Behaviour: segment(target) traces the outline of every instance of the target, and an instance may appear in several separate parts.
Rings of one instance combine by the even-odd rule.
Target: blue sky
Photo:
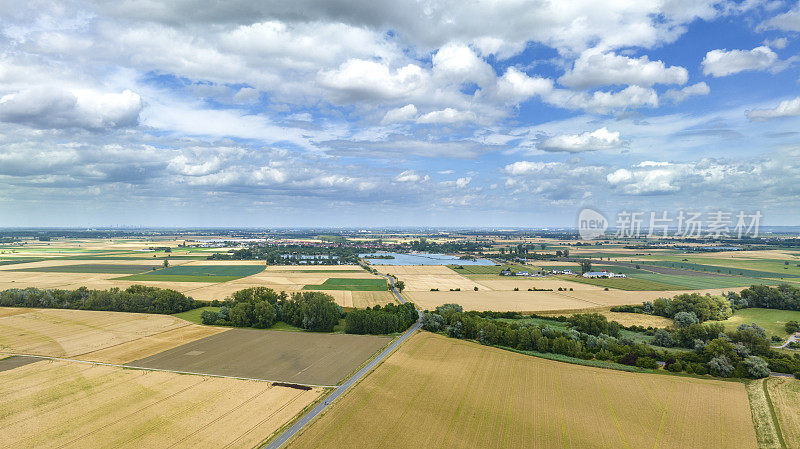
[[[0,226],[525,226],[573,226],[578,210],[589,205],[612,216],[620,211],[761,211],[767,225],[797,225],[800,195],[800,3],[793,1],[527,1],[457,2],[373,1],[357,5],[350,1],[222,2],[213,6],[194,0],[165,2],[128,0],[113,3],[94,1],[41,1],[0,5]]]

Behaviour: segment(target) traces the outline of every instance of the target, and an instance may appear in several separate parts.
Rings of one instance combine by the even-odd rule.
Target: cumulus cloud
[[[620,137],[620,132],[610,132],[605,126],[594,131],[577,134],[564,134],[547,138],[536,148],[550,152],[566,152],[575,153],[618,148],[622,147],[625,143]]]
[[[418,112],[416,106],[412,104],[409,104],[402,107],[394,109],[387,111],[383,118],[381,122],[383,124],[387,124],[399,122],[405,122],[413,120],[417,116]]]
[[[704,58],[701,64],[703,68],[703,73],[715,77],[721,77],[726,76],[744,71],[757,70],[766,70],[772,68],[778,60],[778,55],[767,46],[760,46],[750,50],[732,50],[720,49],[709,51]]]
[[[763,22],[756,28],[759,30],[768,30],[772,29],[796,32],[800,31],[800,1],[792,8],[786,12],[775,16],[770,19]]]
[[[127,127],[137,125],[143,105],[139,95],[129,90],[118,93],[104,93],[86,89],[69,91],[52,88],[35,88],[0,96],[0,121],[18,123],[37,128],[82,128],[92,130]]]
[[[583,109],[593,112],[601,113],[645,107],[658,107],[658,95],[654,89],[633,85],[617,92],[596,91],[590,94],[586,92],[578,92],[562,89],[556,89],[546,96],[544,100],[551,105],[569,109]]]
[[[537,95],[541,96],[551,92],[553,88],[553,82],[549,79],[538,77],[532,77],[513,67],[509,67],[503,75],[497,81],[497,95],[502,99],[515,103],[519,103]]]
[[[685,84],[688,79],[688,72],[685,68],[677,66],[668,67],[661,61],[651,61],[646,55],[638,58],[632,58],[611,53],[599,53],[595,50],[590,50],[582,53],[580,57],[575,61],[573,67],[557,80],[563,85],[575,88],[585,88],[612,85],[628,85],[651,86],[655,84]]]
[[[675,103],[680,103],[693,96],[704,96],[710,94],[710,87],[704,82],[700,82],[680,89],[671,89],[666,91],[663,96],[667,99]]]
[[[778,106],[772,109],[756,109],[745,112],[749,120],[756,121],[764,121],[779,118],[800,116],[800,97],[798,97],[793,99],[780,102]]]
[[[414,183],[422,181],[426,181],[430,179],[428,175],[421,175],[417,173],[413,170],[405,170],[395,177],[395,181],[400,182],[410,182]]]
[[[238,103],[244,103],[256,100],[258,97],[258,90],[253,88],[245,87],[234,93],[233,100]]]
[[[626,169],[620,169],[608,174],[606,178],[609,184],[619,188],[624,194],[636,195],[660,193],[670,192],[680,190],[673,182],[678,174],[673,170],[661,168],[652,168],[633,171],[633,172]]]
[[[317,77],[317,83],[321,86],[336,91],[349,101],[355,101],[373,98],[390,99],[408,96],[416,90],[423,88],[428,76],[418,65],[410,64],[392,71],[387,65],[378,62],[358,59],[352,59],[345,62],[337,69],[330,71],[321,71]]]
[[[469,121],[475,121],[476,117],[474,113],[470,111],[461,111],[451,108],[444,108],[446,109],[429,112],[419,117],[416,121],[417,123],[424,124],[455,123]]]
[[[511,175],[528,175],[540,173],[545,171],[552,170],[563,167],[564,164],[557,162],[522,161],[517,161],[504,167],[505,172]]]

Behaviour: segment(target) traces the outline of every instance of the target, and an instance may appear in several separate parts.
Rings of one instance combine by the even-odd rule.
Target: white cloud
[[[527,161],[518,161],[504,166],[504,171],[509,174],[518,176],[521,175],[526,175],[537,174],[546,171],[560,168],[564,165],[559,162],[549,162]]]
[[[666,91],[663,96],[675,103],[680,103],[692,96],[704,96],[710,94],[710,87],[704,82],[700,82],[680,89],[671,89]]]
[[[256,100],[259,94],[257,89],[246,87],[242,88],[233,96],[233,100],[238,103],[245,103]]]
[[[787,12],[778,15],[768,20],[761,23],[757,28],[757,30],[763,30],[774,29],[786,31],[791,31],[795,32],[800,31],[800,2]]]
[[[433,111],[419,117],[416,122],[420,124],[454,123],[469,121],[475,121],[476,117],[474,113],[469,111],[459,111],[452,108],[446,108],[442,110]]]
[[[133,126],[137,125],[143,105],[139,95],[129,90],[118,93],[105,93],[88,89],[62,90],[51,88],[34,88],[5,95],[0,98],[0,121],[19,123],[38,128],[82,128],[92,130]]]
[[[460,188],[464,188],[469,185],[472,179],[471,177],[462,177],[460,178],[459,178],[455,181],[456,187]]]
[[[632,58],[611,53],[599,53],[595,50],[587,50],[575,61],[573,67],[557,80],[563,85],[575,88],[582,88],[612,85],[628,85],[651,86],[655,84],[685,84],[688,79],[688,72],[685,68],[678,66],[667,67],[662,61],[650,61],[646,55],[638,58]]]
[[[513,67],[509,67],[502,77],[497,80],[497,95],[502,99],[515,103],[519,103],[537,95],[544,95],[552,91],[553,87],[553,82],[549,79],[537,77],[531,77],[517,69]]]
[[[619,148],[626,144],[620,137],[620,132],[611,132],[605,127],[603,127],[591,132],[586,132],[579,134],[567,134],[550,137],[544,140],[537,148],[549,152],[565,152],[576,153],[590,151]]]
[[[613,186],[620,188],[623,193],[633,195],[637,195],[659,193],[671,192],[679,190],[679,187],[673,184],[679,174],[674,170],[662,168],[652,168],[632,172],[625,169],[619,169],[607,175],[606,180]]]
[[[562,89],[555,89],[543,99],[548,103],[562,108],[573,109],[583,109],[593,112],[601,113],[643,107],[657,107],[659,103],[655,89],[632,85],[618,92],[611,92],[597,91],[590,94],[585,92],[578,92]]]
[[[418,112],[417,108],[413,104],[409,104],[402,107],[394,109],[387,111],[383,118],[381,122],[383,124],[387,124],[399,122],[405,122],[413,120],[417,116]]]
[[[764,121],[777,118],[800,116],[800,97],[798,97],[793,99],[780,102],[778,106],[772,109],[756,109],[745,112],[748,118],[753,121]]]
[[[345,62],[336,70],[320,72],[317,78],[317,83],[322,86],[339,92],[349,101],[356,101],[376,97],[382,99],[391,99],[409,96],[415,91],[424,88],[428,75],[418,66],[411,63],[392,72],[387,65],[377,62],[358,59],[352,59]]]
[[[468,46],[456,44],[448,44],[438,50],[432,57],[433,71],[436,76],[442,77],[450,81],[458,84],[471,81],[481,86],[485,86],[494,81],[495,77],[495,73],[491,66],[482,59],[477,56]]]
[[[429,181],[429,175],[421,175],[412,170],[406,170],[401,173],[395,177],[395,181],[400,182],[409,182],[414,183],[422,181]]]
[[[701,64],[703,67],[703,73],[715,77],[721,77],[726,76],[744,71],[755,70],[766,70],[771,68],[778,60],[778,55],[768,47],[764,46],[760,46],[750,50],[732,50],[720,49],[709,51],[704,58]]]

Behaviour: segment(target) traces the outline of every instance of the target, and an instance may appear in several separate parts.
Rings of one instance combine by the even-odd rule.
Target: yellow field
[[[14,309],[0,308],[0,351],[59,357],[75,357],[90,360],[117,363],[127,362],[220,332],[226,329],[195,325],[168,315],[139,314],[116,312],[46,309]],[[8,309],[16,314],[6,313]]]
[[[777,415],[782,434],[787,447],[794,448],[800,447],[800,380],[780,377],[771,377],[766,380],[768,390],[775,412]]]
[[[381,447],[385,448],[430,447],[464,448],[485,447],[663,448],[676,447],[757,448],[745,387],[740,383],[662,375],[638,374],[554,362],[428,333],[413,336],[372,374],[334,404],[330,410],[290,443],[289,448]]]
[[[319,397],[322,391],[317,389],[307,391],[275,386],[270,383],[127,369],[71,362],[41,361],[0,373],[0,429],[0,447],[28,448],[51,447],[74,448],[150,448],[183,447],[216,448],[225,447],[252,448],[260,443]]]
[[[626,313],[606,311],[602,311],[601,313],[606,316],[609,321],[616,321],[624,326],[631,326],[635,325],[645,327],[663,328],[671,326],[675,323],[669,318],[653,315],[630,313]]]
[[[671,297],[680,293],[720,294],[727,291],[738,291],[745,287],[734,288],[682,291],[605,291],[601,289],[566,291],[512,291],[463,291],[458,292],[442,291],[437,292],[423,291],[408,291],[403,294],[421,308],[431,310],[438,306],[448,303],[456,303],[462,305],[465,310],[478,310],[536,312],[601,308],[617,305],[629,305],[640,304],[646,300],[653,300],[659,297]]]

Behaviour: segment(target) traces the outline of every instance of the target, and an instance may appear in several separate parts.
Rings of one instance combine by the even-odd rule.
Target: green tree
[[[592,266],[591,261],[587,260],[583,260],[582,262],[581,260],[581,274],[592,271]]]
[[[273,305],[266,301],[260,301],[254,304],[254,322],[253,326],[259,328],[268,328],[273,326],[276,320],[276,311]]]

